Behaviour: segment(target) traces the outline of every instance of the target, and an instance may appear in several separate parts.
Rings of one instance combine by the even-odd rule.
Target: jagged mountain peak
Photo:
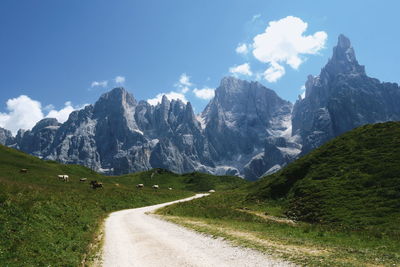
[[[126,90],[125,88],[121,87],[116,87],[110,91],[103,94],[96,103],[96,105],[99,103],[104,104],[108,103],[112,105],[117,104],[127,105],[134,106],[138,103],[137,102],[133,95]]]
[[[347,49],[351,47],[351,43],[349,38],[342,34],[341,33],[338,37],[338,42],[337,47],[339,47],[343,49]]]
[[[32,128],[32,132],[34,132],[50,126],[55,126],[57,127],[61,125],[62,124],[58,122],[56,118],[45,118],[41,120]]]
[[[220,84],[220,85],[216,90],[216,94],[220,93],[218,92],[238,93],[246,90],[250,87],[254,87],[267,88],[258,82],[243,80],[233,76],[227,76],[223,78],[222,77]]]
[[[126,90],[125,88],[121,87],[117,87],[108,92],[104,93],[97,101],[94,106],[94,113],[100,116],[107,116],[111,114],[132,113],[134,108],[137,106],[137,102],[133,95]]]
[[[170,104],[170,102],[167,96],[165,95],[163,95],[162,98],[161,105],[165,106],[169,106]]]
[[[398,104],[400,99],[400,91],[397,84],[381,83],[376,79],[371,78],[366,75],[364,66],[360,65],[357,61],[353,47],[349,39],[343,35],[339,35],[337,44],[333,49],[333,53],[332,57],[317,77],[309,76],[305,85],[306,89],[306,93],[305,98],[297,101],[292,114],[292,126],[293,134],[298,134],[301,136],[303,145],[302,152],[305,153],[321,145],[334,137],[354,128],[365,124],[393,120],[398,120],[400,117],[400,109]]]
[[[342,34],[339,34],[337,45],[333,49],[333,53],[332,57],[324,68],[323,71],[327,72],[330,76],[335,76],[339,74],[352,74],[365,75],[365,70],[364,66],[360,65],[359,64],[356,58],[355,52],[353,47],[349,38]]]

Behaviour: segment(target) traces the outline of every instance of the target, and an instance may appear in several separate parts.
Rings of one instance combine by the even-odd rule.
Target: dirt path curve
[[[187,201],[197,198],[202,197],[207,194],[198,194],[192,197],[176,201],[140,208],[124,210],[116,212],[110,214],[105,223],[105,241],[103,249],[103,266],[108,267],[123,267],[136,266],[145,267],[149,266],[160,267],[166,266],[170,267],[201,266],[220,267],[227,266],[231,267],[238,266],[261,266],[265,267],[270,266],[292,266],[290,264],[272,259],[261,253],[250,249],[233,246],[227,242],[220,239],[216,239],[209,236],[203,235],[163,220],[151,215],[145,214],[162,207],[181,201]]]

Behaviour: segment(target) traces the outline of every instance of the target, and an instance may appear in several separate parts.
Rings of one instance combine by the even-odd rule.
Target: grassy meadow
[[[174,200],[190,196],[199,191],[206,191],[213,188],[224,189],[232,189],[246,182],[239,178],[229,177],[219,177],[194,173],[185,175],[178,175],[161,169],[151,178],[152,171],[144,172],[116,177],[107,177],[81,166],[59,164],[53,161],[45,161],[4,146],[0,146],[0,266],[80,266],[85,259],[92,253],[90,248],[97,236],[101,223],[110,212],[123,209],[145,206]],[[95,190],[89,187],[89,180],[97,180],[103,183],[104,188]],[[57,174],[68,174],[70,181],[65,183],[57,178]],[[145,183],[145,189],[135,189],[137,183]],[[156,191],[151,189],[152,184],[159,184],[160,189]],[[78,180],[84,177],[89,178],[85,183]],[[27,174],[19,171],[24,168],[28,169]],[[174,190],[167,190],[170,186]]]

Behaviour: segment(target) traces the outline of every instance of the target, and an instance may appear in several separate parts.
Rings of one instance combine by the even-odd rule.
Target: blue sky
[[[359,62],[366,66],[367,74],[383,81],[400,82],[400,69],[397,64],[400,58],[398,21],[399,1],[264,1],[183,1],[139,1],[125,0],[107,1],[103,0],[27,1],[2,0],[0,6],[0,121],[13,112],[9,99],[25,95],[40,104],[43,117],[51,110],[57,112],[66,107],[71,107],[64,113],[88,103],[94,103],[100,95],[117,85],[123,84],[139,101],[155,98],[159,94],[173,92],[182,94],[183,88],[188,87],[184,95],[195,107],[196,112],[200,112],[209,101],[195,96],[194,89],[217,88],[222,77],[231,75],[230,68],[248,63],[253,76],[237,74],[240,78],[259,81],[276,92],[283,98],[294,102],[299,94],[308,74],[317,75],[330,56],[339,34],[343,33],[351,39]],[[270,21],[279,21],[289,16],[297,18],[308,25],[303,36],[312,36],[317,32],[324,32],[327,36],[322,47],[312,54],[298,54],[301,61],[297,69],[290,66],[287,61],[278,62],[286,71],[276,82],[268,82],[263,74],[271,65],[271,60],[262,62],[253,55],[254,36],[264,33]],[[243,43],[250,47],[249,52],[245,55],[235,52],[238,45]],[[184,73],[188,78],[178,83]],[[114,82],[119,75],[119,83]]]

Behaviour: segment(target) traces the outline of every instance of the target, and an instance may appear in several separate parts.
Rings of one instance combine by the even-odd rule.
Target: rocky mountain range
[[[364,67],[358,64],[354,51],[347,37],[340,35],[332,57],[317,77],[309,76],[306,85],[305,97],[293,104],[280,98],[274,91],[257,82],[250,82],[231,77],[224,77],[215,92],[215,96],[206,107],[202,113],[196,116],[190,103],[185,104],[179,100],[169,100],[164,96],[160,104],[153,106],[145,101],[138,101],[123,88],[116,88],[102,95],[96,103],[71,113],[68,120],[62,124],[55,119],[47,118],[40,121],[29,131],[20,130],[14,138],[10,131],[0,128],[0,143],[11,146],[41,158],[67,163],[81,164],[100,172],[111,174],[121,174],[155,168],[164,168],[179,173],[197,171],[218,174],[240,175],[253,180],[265,174],[274,172],[300,155],[308,152],[336,136],[363,124],[395,120],[400,120],[400,87],[394,83],[383,83],[366,75]]]

